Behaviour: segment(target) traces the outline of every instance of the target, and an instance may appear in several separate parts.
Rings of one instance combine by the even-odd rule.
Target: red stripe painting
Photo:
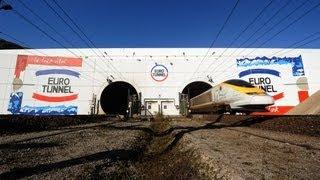
[[[33,93],[33,94],[32,98],[36,99],[40,101],[53,102],[59,102],[70,101],[74,100],[78,98],[78,94],[76,94],[65,96],[50,96],[42,95],[37,93]]]

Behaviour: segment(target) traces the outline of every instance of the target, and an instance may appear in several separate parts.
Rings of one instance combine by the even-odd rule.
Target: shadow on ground
[[[129,150],[120,149],[118,150],[113,150],[101,152],[81,157],[67,160],[53,163],[45,164],[41,164],[33,167],[19,168],[12,169],[11,171],[4,173],[0,175],[0,179],[14,179],[21,178],[34,175],[43,173],[68,167],[76,165],[88,163],[101,160],[107,160],[108,163],[104,165],[106,166],[116,161],[127,161],[132,160],[138,157],[139,151]]]
[[[151,163],[155,166],[161,166],[166,167],[163,169],[169,169],[167,160],[161,162],[151,162],[154,161],[161,161],[164,159],[159,157],[165,156],[174,149],[184,135],[188,133],[200,130],[215,129],[219,129],[229,127],[246,127],[269,120],[273,119],[273,116],[249,116],[241,120],[234,122],[220,122],[224,115],[220,115],[211,121],[201,126],[191,127],[193,126],[180,126],[170,127],[161,131],[157,131],[153,128],[142,125],[125,125],[116,123],[116,122],[108,124],[85,127],[71,128],[69,129],[64,127],[63,132],[58,132],[45,136],[35,137],[38,138],[42,138],[63,133],[68,133],[91,128],[99,128],[130,131],[131,130],[137,130],[142,131],[149,135],[150,139],[148,142],[151,143],[156,138],[167,137],[171,138],[170,143],[163,148],[159,148],[159,151],[151,154],[145,153],[146,146],[151,144],[147,144],[143,148],[127,150],[123,149],[110,150],[63,161],[46,164],[41,164],[31,167],[15,168],[0,175],[0,179],[21,178],[43,173],[72,166],[98,161],[103,160],[107,162],[96,168],[95,174],[98,175],[100,169],[107,167],[116,162],[126,162],[130,161],[136,163],[140,161],[149,162],[149,163],[141,163],[145,169],[152,168],[147,166]],[[55,146],[59,144],[42,143],[44,144],[22,144],[20,143],[31,140],[35,138],[31,138],[15,142],[12,144],[1,144],[0,149],[29,148],[27,147],[36,148],[46,148]],[[188,162],[185,162],[185,171],[181,172],[174,171],[171,169],[167,171],[172,171],[166,177],[178,176],[192,170],[192,167],[187,166]],[[144,177],[151,177],[157,174],[153,174]],[[184,163],[179,160],[177,165]],[[158,171],[154,171],[154,173],[161,173]],[[161,124],[161,122],[156,122],[156,124]],[[184,159],[184,161],[188,161],[188,159]],[[180,156],[179,158],[184,158]]]

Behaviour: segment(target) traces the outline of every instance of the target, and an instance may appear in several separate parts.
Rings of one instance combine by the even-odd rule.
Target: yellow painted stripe
[[[262,89],[257,87],[244,87],[233,85],[226,83],[222,83],[222,84],[227,86],[239,92],[246,93],[252,93],[263,94],[266,92]]]

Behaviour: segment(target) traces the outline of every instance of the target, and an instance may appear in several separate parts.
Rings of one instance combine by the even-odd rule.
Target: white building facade
[[[165,115],[179,115],[181,106],[181,94],[188,84],[195,82],[201,82],[214,86],[228,79],[242,79],[265,89],[276,101],[275,105],[268,108],[271,114],[283,114],[306,99],[320,89],[320,50],[316,49],[231,49],[219,48],[215,49],[201,48],[130,48],[126,49],[120,48],[102,49],[76,49],[0,50],[0,68],[1,72],[0,81],[1,102],[0,114],[60,115],[101,114],[107,113],[108,109],[116,108],[112,105],[104,106],[107,102],[117,104],[109,93],[119,93],[123,90],[108,89],[112,84],[118,84],[120,89],[126,84],[130,86],[128,93],[116,95],[120,98],[129,94],[136,94],[143,107],[153,114],[161,112]],[[124,105],[118,103],[119,107]]]

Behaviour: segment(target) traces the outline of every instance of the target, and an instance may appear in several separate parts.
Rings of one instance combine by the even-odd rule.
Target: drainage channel
[[[58,130],[41,131],[23,134],[15,134],[6,138],[2,138],[0,164],[0,179],[21,178],[28,177],[40,179],[46,177],[66,177],[71,177],[95,179],[165,179],[186,178],[199,179],[218,178],[230,174],[246,177],[260,177],[260,173],[271,173],[261,171],[270,168],[270,164],[275,164],[277,159],[282,159],[284,153],[289,157],[298,160],[295,162],[303,162],[307,157],[310,161],[309,172],[317,172],[316,168],[318,153],[318,140],[315,132],[319,132],[319,122],[317,117],[306,120],[302,117],[271,117],[249,116],[230,116],[221,115],[205,119],[198,119],[157,118],[149,122],[140,119],[130,120],[126,122],[114,121],[75,126],[64,127]],[[254,169],[261,158],[260,153],[267,157],[269,164],[259,164],[261,170]],[[276,131],[293,133],[298,131],[302,135],[315,135],[311,137],[286,135]],[[295,163],[295,168],[290,173],[298,176],[300,171],[295,171],[300,167],[300,163]],[[288,131],[282,127],[288,126],[292,127]],[[283,161],[281,165],[286,165],[287,161]],[[64,158],[59,154],[67,154]],[[274,171],[278,171],[277,167],[273,167]],[[295,153],[300,156],[289,155]],[[306,155],[300,158],[301,153]],[[293,122],[290,118],[296,118]],[[288,173],[284,170],[280,173]],[[295,122],[295,126],[290,125]]]
[[[203,178],[199,173],[192,163],[192,152],[185,151],[185,152],[179,150],[181,145],[179,141],[182,137],[176,138],[177,133],[182,132],[179,129],[175,130],[172,126],[170,119],[157,119],[150,123],[150,128],[152,133],[149,133],[150,137],[148,142],[144,148],[142,153],[137,156],[134,161],[126,162],[120,164],[121,170],[116,172],[112,174],[111,178],[115,178],[146,179],[175,179],[183,177],[186,178]]]

